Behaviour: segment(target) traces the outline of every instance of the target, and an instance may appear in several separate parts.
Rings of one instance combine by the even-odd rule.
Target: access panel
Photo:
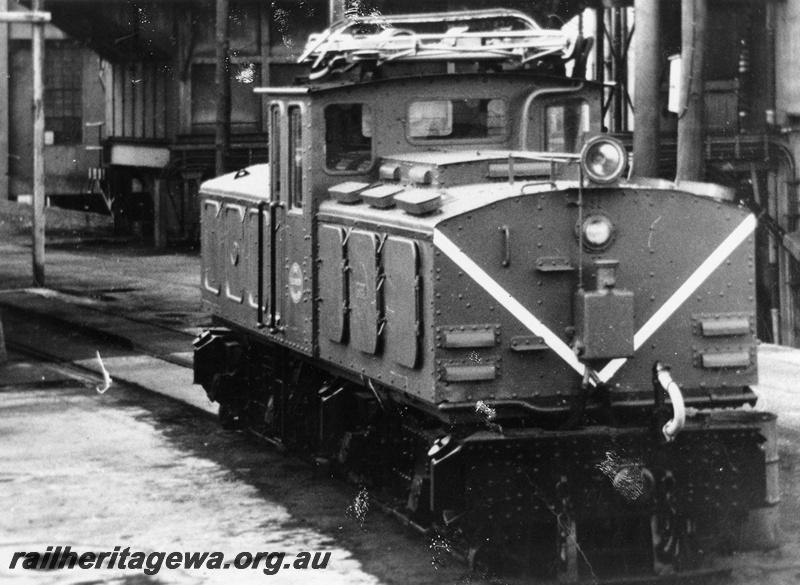
[[[244,238],[245,205],[228,203],[223,206],[224,241],[222,261],[225,267],[225,298],[236,303],[242,303],[244,299],[244,276],[245,268],[243,244]]]
[[[320,297],[321,301],[319,308],[321,334],[338,343],[344,342],[346,338],[347,318],[347,273],[345,251],[345,230],[337,226],[322,226],[319,232],[319,257],[320,261],[319,274]]]
[[[202,258],[203,262],[202,271],[203,289],[205,294],[216,296],[220,295],[220,280],[223,268],[220,262],[219,244],[218,237],[219,230],[218,219],[221,208],[219,201],[204,198],[202,209],[202,218],[203,228],[202,233],[203,237],[202,246],[203,251]]]
[[[264,323],[265,317],[268,313],[270,257],[267,247],[267,240],[269,225],[269,215],[266,204],[247,208],[247,217],[245,229],[245,255],[246,277],[245,283],[246,301],[251,317],[249,321],[255,323]]]
[[[379,240],[376,234],[360,230],[352,230],[347,242],[347,251],[349,259],[349,285],[348,289],[350,304],[350,343],[352,347],[369,354],[377,354],[379,347],[379,332],[382,309],[379,291],[379,259],[378,252]]]
[[[418,244],[412,240],[396,237],[389,237],[383,246],[382,254],[385,279],[383,287],[385,308],[384,312],[386,321],[385,332],[385,353],[387,357],[397,363],[412,369],[418,365],[421,328],[421,313],[419,265],[419,253]]]

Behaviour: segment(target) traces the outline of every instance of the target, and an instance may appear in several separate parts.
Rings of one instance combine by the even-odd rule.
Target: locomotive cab
[[[241,202],[235,210],[215,197],[202,202],[205,224],[226,220],[226,241],[215,242],[217,230],[207,229],[205,246],[219,254],[205,257],[204,272],[240,273],[241,286],[204,284],[204,299],[226,316],[243,325],[258,324],[265,336],[313,355],[315,311],[311,303],[316,277],[311,262],[318,239],[312,226],[322,203],[337,198],[355,197],[366,186],[401,184],[433,189],[488,180],[507,180],[510,172],[520,179],[547,180],[577,176],[577,166],[521,156],[530,151],[575,154],[590,136],[599,132],[601,88],[585,82],[571,82],[525,73],[516,74],[466,73],[408,78],[392,78],[352,84],[331,83],[297,87],[264,89],[269,115],[270,163],[206,182],[203,193],[222,195],[237,190],[252,191],[246,184],[261,185],[253,207]],[[250,245],[248,260],[228,267],[226,262]],[[251,244],[251,230],[260,234],[258,244]],[[261,261],[260,278],[251,276],[257,263]],[[404,96],[386,101],[385,95]],[[243,241],[233,241],[233,232]]]
[[[376,181],[395,178],[380,168],[385,161],[425,152],[504,152],[540,152],[578,154],[589,138],[600,133],[602,88],[589,82],[573,82],[532,74],[461,73],[457,74],[393,78],[344,85],[332,83],[312,85],[306,88],[265,88],[258,90],[267,96],[270,115],[271,165],[287,183],[286,189],[301,193],[308,184],[309,209],[313,211],[329,196],[329,187],[347,181]],[[518,177],[535,176],[552,179],[551,168],[527,166],[521,162],[516,169]],[[271,192],[281,195],[280,181],[275,176]],[[455,176],[438,186],[459,182]],[[460,178],[463,183],[479,177]],[[395,96],[391,101],[384,98],[387,94]],[[298,196],[286,193],[290,201]],[[282,152],[292,154],[282,159]]]

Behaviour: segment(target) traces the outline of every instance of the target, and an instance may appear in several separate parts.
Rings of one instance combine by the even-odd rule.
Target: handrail
[[[680,389],[671,376],[668,368],[657,362],[654,368],[657,379],[662,388],[667,391],[671,401],[673,410],[673,417],[664,426],[662,430],[664,436],[667,442],[672,442],[685,425],[686,414],[686,410],[682,393]]]

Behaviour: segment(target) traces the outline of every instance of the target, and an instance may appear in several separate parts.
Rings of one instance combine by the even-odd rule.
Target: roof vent
[[[369,205],[378,208],[387,208],[395,205],[394,196],[403,191],[403,187],[396,184],[390,184],[388,185],[382,185],[365,190],[360,193],[361,199]]]
[[[408,213],[414,215],[422,215],[433,212],[441,207],[442,201],[441,194],[433,190],[415,189],[411,189],[399,194],[394,197],[395,202],[399,208]]]
[[[430,167],[414,167],[409,170],[408,177],[409,181],[416,184],[426,185],[431,183],[432,177],[432,173]]]
[[[379,179],[386,181],[399,180],[400,176],[400,164],[393,162],[388,162],[381,165],[379,171]]]
[[[361,201],[360,194],[362,191],[369,187],[368,183],[351,181],[338,184],[330,187],[328,191],[333,199],[340,203],[349,204],[359,203]]]

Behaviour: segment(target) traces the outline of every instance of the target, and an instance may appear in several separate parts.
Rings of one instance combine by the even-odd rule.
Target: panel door
[[[313,272],[312,253],[311,215],[306,195],[308,189],[306,177],[307,169],[306,157],[309,138],[304,126],[305,105],[276,103],[270,109],[271,131],[271,165],[278,165],[272,180],[273,200],[270,204],[270,256],[271,262],[270,279],[270,332],[292,347],[308,353],[312,352],[313,310],[311,301]]]

